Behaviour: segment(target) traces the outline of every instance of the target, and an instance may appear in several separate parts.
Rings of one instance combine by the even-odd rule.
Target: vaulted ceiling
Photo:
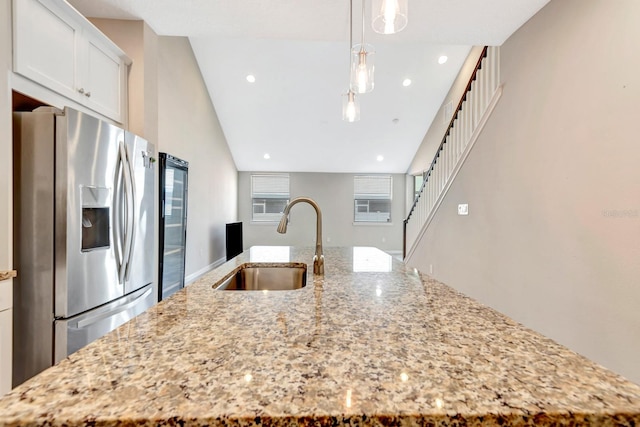
[[[339,0],[69,0],[84,16],[123,19],[143,19],[158,35],[188,36],[238,169],[254,171],[366,172],[405,173],[472,45],[499,45],[550,0],[409,0],[409,22],[405,30],[395,35],[378,35],[371,30],[369,9],[365,19],[365,41],[375,46],[375,90],[360,96],[361,120],[354,123],[343,122],[341,116],[341,96],[348,90],[349,38],[349,1]],[[361,41],[361,0],[354,0],[354,43]],[[449,58],[443,65],[437,62],[442,54]],[[255,82],[249,83],[245,77],[255,75]],[[405,79],[412,80],[409,86],[402,86]]]

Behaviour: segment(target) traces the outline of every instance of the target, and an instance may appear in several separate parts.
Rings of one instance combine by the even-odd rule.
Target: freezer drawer
[[[54,358],[54,364],[93,341],[99,338],[143,312],[154,304],[155,299],[152,290],[152,285],[148,285],[113,302],[77,316],[67,319],[60,319],[55,321]]]

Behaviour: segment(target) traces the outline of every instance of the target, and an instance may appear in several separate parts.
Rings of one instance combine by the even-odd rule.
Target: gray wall
[[[402,226],[405,213],[405,175],[393,174],[392,224],[376,225],[353,225],[353,174],[331,173],[290,173],[290,195],[292,199],[299,196],[308,196],[315,200],[321,208],[323,217],[323,245],[328,246],[374,246],[387,251],[402,251]],[[314,209],[309,204],[298,204],[292,208],[288,230],[283,236],[276,232],[277,224],[251,224],[251,172],[239,172],[239,219],[243,222],[244,248],[259,245],[270,245],[313,246],[315,242],[315,226],[316,222]]]
[[[158,44],[159,51],[158,60],[159,146],[160,150],[189,161],[189,187],[186,266],[186,275],[193,277],[205,271],[211,266],[226,260],[225,237],[225,224],[237,220],[238,174],[224,135],[203,80],[188,39],[180,37],[160,37]]]
[[[505,87],[500,101],[409,264],[427,272],[432,265],[434,277],[474,297],[640,384],[640,308],[640,182],[638,124],[640,49],[640,3],[636,0],[553,0],[519,30],[501,47],[501,77]],[[456,216],[457,203],[469,203],[469,216]]]

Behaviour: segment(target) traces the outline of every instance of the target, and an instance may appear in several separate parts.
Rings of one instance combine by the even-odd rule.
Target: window
[[[382,222],[387,223],[391,221],[392,181],[391,175],[376,175],[372,176],[354,176],[354,222]]]
[[[252,221],[265,222],[278,222],[281,218],[284,210],[289,201],[289,175],[264,174],[264,175],[251,175],[252,195]]]
[[[424,172],[422,175],[418,175],[414,176],[414,202],[418,196],[424,180]]]

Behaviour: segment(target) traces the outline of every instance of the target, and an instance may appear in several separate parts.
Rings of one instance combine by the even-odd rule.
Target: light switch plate
[[[468,204],[459,204],[458,207],[458,215],[468,215]]]

